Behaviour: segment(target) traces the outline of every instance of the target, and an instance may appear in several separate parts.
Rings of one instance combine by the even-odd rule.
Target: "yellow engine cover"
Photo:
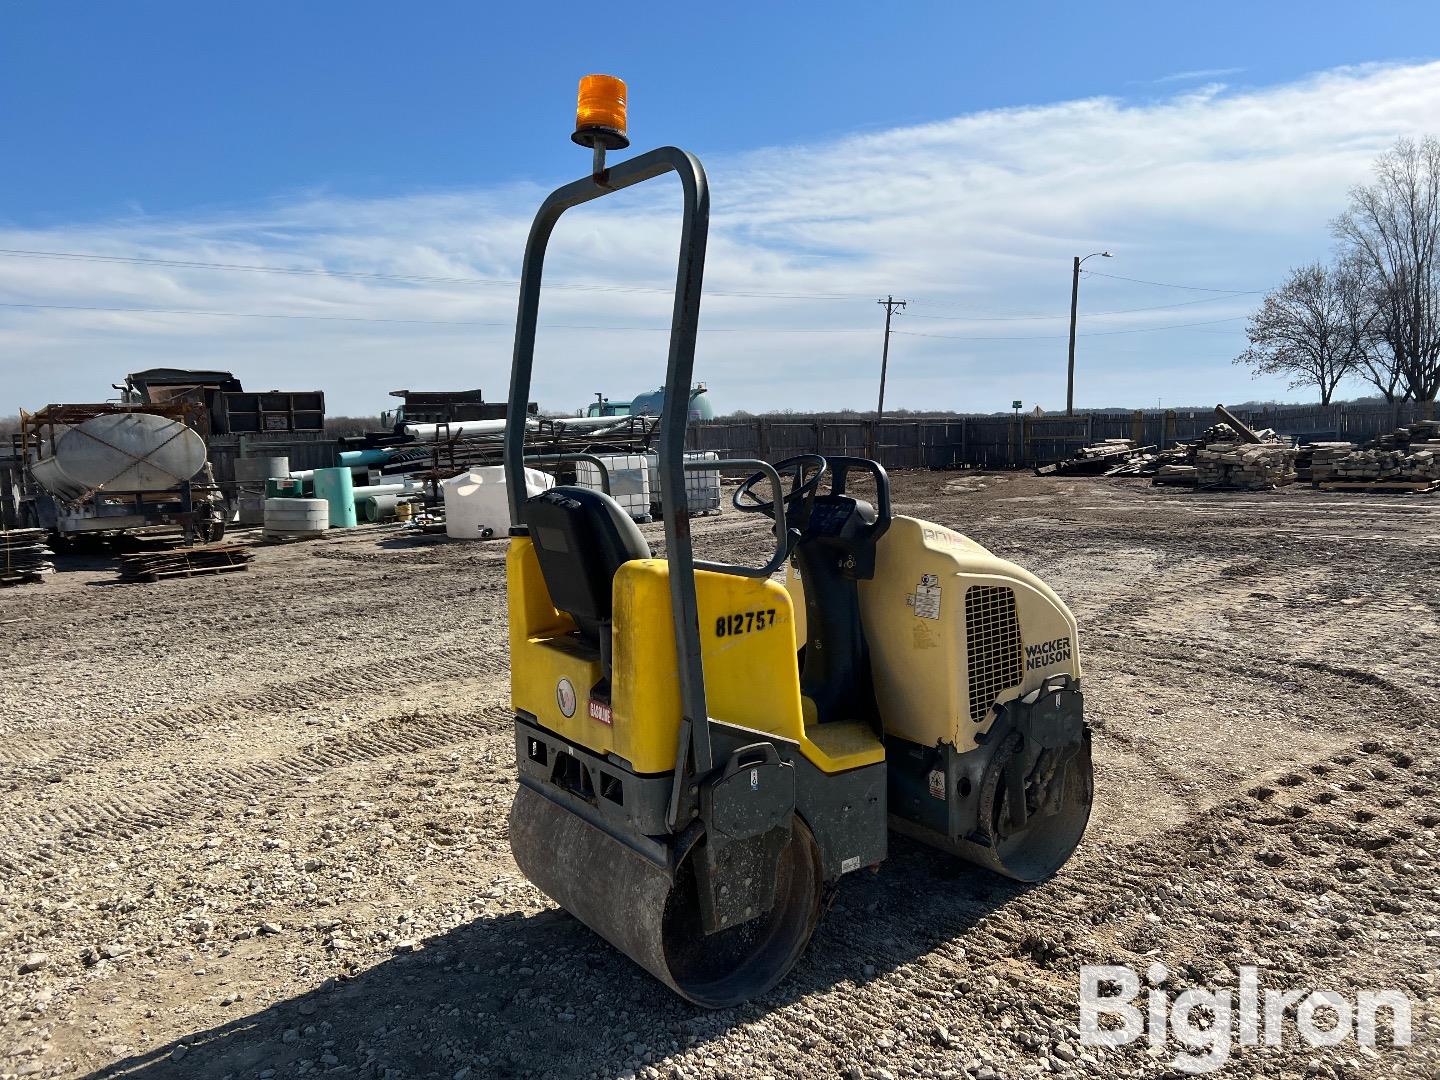
[[[532,714],[544,727],[595,752],[620,756],[639,774],[656,774],[674,769],[681,709],[667,562],[657,559],[634,560],[619,567],[613,585],[611,694],[608,706],[590,696],[602,674],[599,652],[585,647],[573,636],[574,621],[554,608],[530,539],[515,538],[507,555],[513,707]],[[706,701],[711,719],[788,740],[825,772],[836,772],[883,760],[883,744],[872,732],[850,731],[846,725],[826,725],[811,738],[803,723],[796,656],[795,617],[789,594],[777,581],[697,570],[695,577]]]
[[[878,544],[875,577],[859,583],[862,624],[870,655],[879,710],[886,732],[928,747],[945,741],[962,751],[975,747],[975,733],[987,730],[994,719],[993,704],[1023,696],[1051,676],[1065,672],[1079,679],[1081,670],[1075,619],[1060,598],[1032,573],[994,555],[973,540],[940,525],[898,515]],[[803,584],[791,563],[785,580],[800,615],[799,635],[805,637]]]

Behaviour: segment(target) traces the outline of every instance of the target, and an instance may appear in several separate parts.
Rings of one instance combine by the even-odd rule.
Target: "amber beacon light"
[[[627,148],[630,144],[626,132],[627,123],[626,86],[623,80],[610,75],[592,74],[580,79],[577,104],[576,129],[571,139],[579,145],[610,150]]]

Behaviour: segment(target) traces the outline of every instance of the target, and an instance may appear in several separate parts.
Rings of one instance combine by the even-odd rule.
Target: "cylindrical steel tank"
[[[148,492],[169,490],[195,476],[206,464],[206,445],[200,435],[180,421],[145,412],[102,413],[75,426],[56,439],[48,454],[31,462],[30,471],[36,482],[58,497],[71,500],[84,499],[97,492]]]
[[[264,507],[267,491],[267,483],[270,479],[287,477],[289,470],[289,456],[269,456],[238,457],[233,464],[236,483],[236,508],[238,512],[237,523],[244,525],[261,524],[264,518]]]

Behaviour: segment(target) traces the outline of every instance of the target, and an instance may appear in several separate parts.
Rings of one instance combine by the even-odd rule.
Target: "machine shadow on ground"
[[[852,873],[835,890],[805,957],[775,991],[741,1007],[709,1012],[684,1002],[566,913],[552,909],[532,915],[509,913],[473,921],[425,941],[421,951],[403,954],[231,1022],[196,1032],[97,1069],[87,1079],[240,1080],[273,1068],[276,1076],[294,1075],[300,1061],[312,1061],[311,1072],[381,1077],[391,1068],[401,1077],[453,1077],[470,1064],[469,1078],[522,1076],[573,1077],[624,1072],[638,1040],[654,1049],[651,1063],[661,1068],[688,1045],[696,1048],[810,995],[882,977],[949,941],[961,943],[974,925],[1030,889],[894,835],[890,856],[878,871]],[[290,1028],[301,1037],[284,1042]],[[327,1049],[337,1060],[325,1065]]]

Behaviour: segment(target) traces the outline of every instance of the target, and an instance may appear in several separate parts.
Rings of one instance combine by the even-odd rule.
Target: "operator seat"
[[[581,639],[608,658],[613,578],[623,562],[651,558],[652,550],[634,522],[611,496],[596,490],[574,486],[556,486],[529,499],[525,505],[525,517],[543,577],[555,607],[573,617]]]

